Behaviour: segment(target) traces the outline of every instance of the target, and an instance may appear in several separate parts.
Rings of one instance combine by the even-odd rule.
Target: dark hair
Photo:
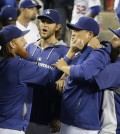
[[[4,58],[7,57],[14,57],[14,54],[12,53],[10,43],[8,41],[8,43],[2,46],[0,52],[0,57]]]
[[[62,31],[62,26],[60,24],[60,28],[55,32],[55,35],[56,39],[60,40],[61,39]]]

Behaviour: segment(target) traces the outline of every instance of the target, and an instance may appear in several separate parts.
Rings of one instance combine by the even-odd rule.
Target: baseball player
[[[69,66],[65,63],[63,59],[59,60],[55,65],[56,67],[68,75],[65,86],[62,99],[61,112],[61,118],[62,124],[60,132],[60,134],[74,134],[72,133],[79,134],[98,134],[98,133],[100,129],[99,110],[101,105],[102,96],[102,92],[97,91],[97,87],[94,82],[92,84],[91,79],[99,73],[99,71],[105,68],[103,67],[110,63],[110,59],[109,55],[111,51],[111,47],[107,45],[107,47],[99,49],[97,49],[93,51],[87,56],[83,53],[78,59],[76,63],[74,63],[74,59],[71,61],[73,61],[73,65]],[[73,24],[69,24],[67,25],[71,30],[72,28],[72,38],[73,42],[78,42],[78,45],[82,40],[83,44],[88,44],[88,46],[90,45],[92,40],[95,35],[98,35],[99,31],[99,26],[97,22],[93,19],[88,17],[81,17],[77,23]],[[67,57],[71,59],[73,57]]]
[[[27,50],[29,53],[29,60],[37,62],[38,65],[49,69],[49,70],[53,70],[54,66],[53,68],[52,64],[55,63],[59,58],[63,57],[67,53],[68,49],[67,45],[61,40],[60,41],[62,29],[61,24],[61,19],[60,15],[58,11],[53,9],[48,9],[43,11],[42,15],[38,16],[37,18],[40,20],[39,27],[41,39],[40,40],[40,44],[37,46],[33,44],[28,45]],[[43,88],[42,86],[36,86],[34,91],[33,92],[33,105],[31,115],[31,122],[26,133],[27,134],[33,134],[31,133],[37,134],[41,133],[46,134],[51,134],[51,132],[59,131],[59,128],[58,130],[54,130],[58,127],[55,128],[53,123],[54,123],[56,119],[56,123],[58,122],[60,115],[60,102],[61,98],[60,94],[56,92],[55,87],[53,86],[48,85],[47,88]],[[49,127],[52,126],[52,128]]]
[[[114,62],[106,66],[104,70],[102,70],[96,77],[95,75],[95,79],[98,85],[100,90],[106,90],[104,99],[105,98],[104,102],[102,106],[102,110],[103,112],[101,120],[102,124],[100,134],[119,134],[120,132],[120,109],[120,102],[119,104],[120,96],[119,90],[120,84],[120,76],[119,72],[120,64],[120,30],[114,30],[110,29],[114,34],[112,39],[111,39],[110,43],[112,46],[112,52],[111,54],[112,62]]]
[[[98,15],[101,9],[101,5],[100,0],[74,0],[74,5],[72,13],[72,16],[71,23],[73,23],[73,24],[77,22],[80,17],[86,16],[94,18]]]
[[[35,42],[39,39],[40,39],[39,31],[37,25],[33,22],[36,18],[37,12],[37,8],[38,10],[41,6],[34,3],[34,1],[30,0],[23,0],[20,4],[19,6],[20,14],[18,17],[17,21],[16,22],[16,26],[23,31],[26,30],[30,30],[30,31],[26,36],[25,34],[25,38],[27,42],[27,44],[29,44]]]
[[[3,26],[12,25],[16,25],[16,23],[17,17],[18,17],[16,8],[10,5],[5,5],[7,6],[3,6],[1,9],[0,14],[0,18],[2,26],[3,28]]]
[[[4,26],[0,32],[0,44],[1,48],[0,53],[0,101],[0,134],[25,134],[25,131],[29,122],[30,115],[32,102],[32,88],[34,84],[40,84],[40,82],[42,86],[46,86],[46,82],[49,82],[50,70],[38,66],[28,61],[23,59],[24,58],[28,58],[28,53],[24,47],[26,43],[26,42],[23,36],[29,32],[30,31],[22,31],[16,27],[11,25],[5,27]],[[45,81],[44,82],[44,78],[46,77]]]
[[[0,54],[0,102],[0,134],[25,134],[26,129],[28,125],[31,111],[32,101],[32,93],[33,95],[32,89],[36,84],[41,86],[45,88],[48,84],[54,80],[52,76],[57,76],[54,74],[58,71],[55,68],[55,71],[51,71],[48,67],[44,66],[41,67],[37,65],[36,64],[26,60],[29,56],[29,55],[25,48],[26,42],[23,36],[29,32],[30,31],[22,31],[16,27],[11,25],[4,27],[0,32],[0,43],[1,47]],[[66,57],[66,62],[69,61]],[[57,56],[57,53],[56,55],[53,56]]]

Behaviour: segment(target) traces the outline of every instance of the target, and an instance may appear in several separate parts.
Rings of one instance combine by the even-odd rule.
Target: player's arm
[[[91,7],[89,12],[88,12],[86,16],[91,17],[93,18],[97,16],[101,10],[101,6],[93,6],[95,7]]]
[[[116,63],[112,63],[108,65],[107,65],[104,70],[102,70],[99,74],[94,77],[96,82],[99,87],[100,90],[109,88],[109,89],[113,90],[119,87],[120,85],[120,70],[119,72],[120,65]]]

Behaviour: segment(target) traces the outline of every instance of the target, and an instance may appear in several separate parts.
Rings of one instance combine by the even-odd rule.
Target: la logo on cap
[[[47,9],[46,14],[50,14],[50,10],[48,10]]]
[[[32,0],[31,2],[34,4],[37,4]]]
[[[12,17],[9,17],[8,20],[12,20]]]

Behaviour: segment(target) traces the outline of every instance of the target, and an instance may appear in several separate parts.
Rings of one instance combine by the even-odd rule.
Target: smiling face
[[[47,18],[42,18],[40,21],[39,25],[40,33],[41,38],[46,39],[44,40],[51,38],[53,35],[55,38],[55,33],[60,27],[60,25],[55,23],[49,19]]]

